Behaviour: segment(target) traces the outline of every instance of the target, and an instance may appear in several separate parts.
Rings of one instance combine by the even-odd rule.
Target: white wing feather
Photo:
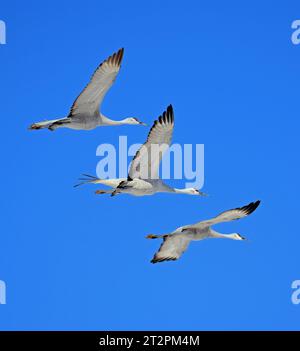
[[[113,84],[118,73],[120,69],[121,62],[123,57],[124,50],[123,48],[109,57],[103,62],[101,63],[95,71],[89,83],[77,98],[73,104],[70,111],[69,118],[77,114],[81,114],[92,115],[98,112],[100,106],[106,93]]]
[[[132,161],[128,176],[132,179],[136,178],[145,179],[159,179],[159,167],[162,157],[164,153],[169,147],[171,142],[174,126],[174,115],[172,106],[170,105],[164,113],[154,123],[148,135],[147,140],[137,152]]]
[[[240,219],[247,216],[253,212],[259,206],[260,202],[259,199],[258,201],[249,203],[248,205],[242,207],[229,210],[221,213],[217,216],[209,220],[199,222],[193,225],[189,225],[184,227],[184,229],[191,228],[202,228],[210,226],[219,223],[223,222],[227,222],[235,220]]]
[[[173,235],[166,235],[163,240],[164,240],[161,246],[150,262],[154,263],[171,260],[177,260],[186,250],[191,240],[191,238],[190,238],[184,234],[180,235],[177,234]]]

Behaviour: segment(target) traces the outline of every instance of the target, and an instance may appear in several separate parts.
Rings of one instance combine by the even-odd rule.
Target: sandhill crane
[[[113,84],[120,69],[121,63],[123,56],[124,50],[123,48],[112,55],[99,65],[88,84],[74,102],[68,116],[64,118],[43,121],[32,124],[29,129],[34,130],[47,128],[52,131],[58,128],[64,127],[77,130],[92,130],[99,126],[112,126],[129,124],[132,125],[146,125],[133,117],[129,117],[118,121],[110,119],[99,112],[99,108],[107,92]]]
[[[178,228],[170,234],[158,235],[149,234],[146,238],[151,239],[162,238],[163,242],[159,249],[155,254],[151,262],[155,263],[159,262],[179,259],[186,250],[191,241],[197,241],[209,238],[224,238],[236,240],[242,240],[246,239],[237,233],[222,234],[212,229],[211,226],[223,222],[233,221],[247,216],[257,209],[260,203],[259,200],[242,207],[226,211],[211,219],[199,222],[195,224],[183,226]]]
[[[96,194],[110,193],[114,196],[121,193],[125,193],[137,196],[152,195],[159,192],[178,194],[200,195],[205,196],[205,194],[194,188],[185,188],[183,189],[173,188],[164,183],[159,177],[159,167],[163,154],[170,146],[174,125],[174,115],[172,106],[170,105],[167,109],[154,123],[148,135],[147,141],[143,144],[134,157],[131,165],[127,179],[114,179],[112,184],[111,180],[102,180],[92,176],[88,176],[88,178],[81,179],[83,182],[77,185],[86,183],[103,184],[113,187],[115,190],[100,190],[96,191]],[[153,146],[157,146],[155,151],[159,152],[153,152]]]

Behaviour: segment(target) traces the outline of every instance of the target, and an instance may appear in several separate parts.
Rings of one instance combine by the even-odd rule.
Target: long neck
[[[215,231],[211,229],[210,230],[210,237],[215,238],[219,238],[234,239],[235,235],[235,233],[227,234],[223,234]]]
[[[107,117],[102,114],[101,115],[101,119],[103,124],[106,125],[122,125],[127,124],[127,120],[126,118],[121,120],[113,120]]]

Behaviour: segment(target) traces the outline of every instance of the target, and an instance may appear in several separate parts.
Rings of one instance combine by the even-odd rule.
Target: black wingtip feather
[[[174,257],[158,258],[154,257],[150,262],[153,264],[162,262],[167,261],[174,261],[178,259]]]
[[[257,201],[249,203],[249,204],[239,209],[241,210],[247,214],[248,215],[255,211],[258,206],[259,206],[261,201],[259,200],[257,200]]]
[[[110,62],[116,65],[120,66],[122,61],[124,52],[124,48],[122,48],[120,49],[107,58],[107,60],[102,63],[101,63],[99,67],[105,62]]]
[[[170,104],[167,108],[163,113],[160,117],[159,115],[158,122],[161,124],[165,122],[166,123],[173,123],[174,121],[174,113],[172,105]]]

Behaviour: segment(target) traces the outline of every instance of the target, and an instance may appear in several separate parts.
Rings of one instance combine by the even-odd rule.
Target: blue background
[[[299,117],[300,47],[291,43],[291,23],[300,17],[299,1],[175,1],[112,1],[87,1],[7,2],[1,4],[0,18],[7,23],[7,45],[0,45],[1,187],[0,278],[7,283],[7,305],[0,305],[0,329],[43,330],[113,329],[118,330],[281,329],[300,329],[300,305],[291,304],[291,282],[300,278],[299,263],[300,234],[297,225],[299,206]],[[150,124],[172,102],[176,121],[173,142],[205,144],[205,184],[203,190],[210,194],[209,198],[163,194],[140,198],[121,196],[113,198],[93,195],[94,187],[88,186],[76,189],[72,187],[81,172],[94,173],[99,158],[94,154],[99,143],[118,143],[118,135],[128,135],[129,144],[144,141],[149,128],[130,126],[96,129],[90,132],[66,130],[29,132],[26,128],[34,121],[64,116],[98,64],[123,45],[125,49],[123,65],[116,83],[106,97],[102,107],[104,113],[115,120],[134,115]],[[145,234],[168,232],[181,225],[212,217],[221,211],[246,204],[259,198],[263,202],[254,214],[244,220],[219,225],[216,229],[225,232],[237,231],[248,238],[249,242],[210,240],[192,244],[180,261],[154,265],[148,263],[160,242],[145,240]],[[183,186],[185,181],[169,181],[172,185]]]

